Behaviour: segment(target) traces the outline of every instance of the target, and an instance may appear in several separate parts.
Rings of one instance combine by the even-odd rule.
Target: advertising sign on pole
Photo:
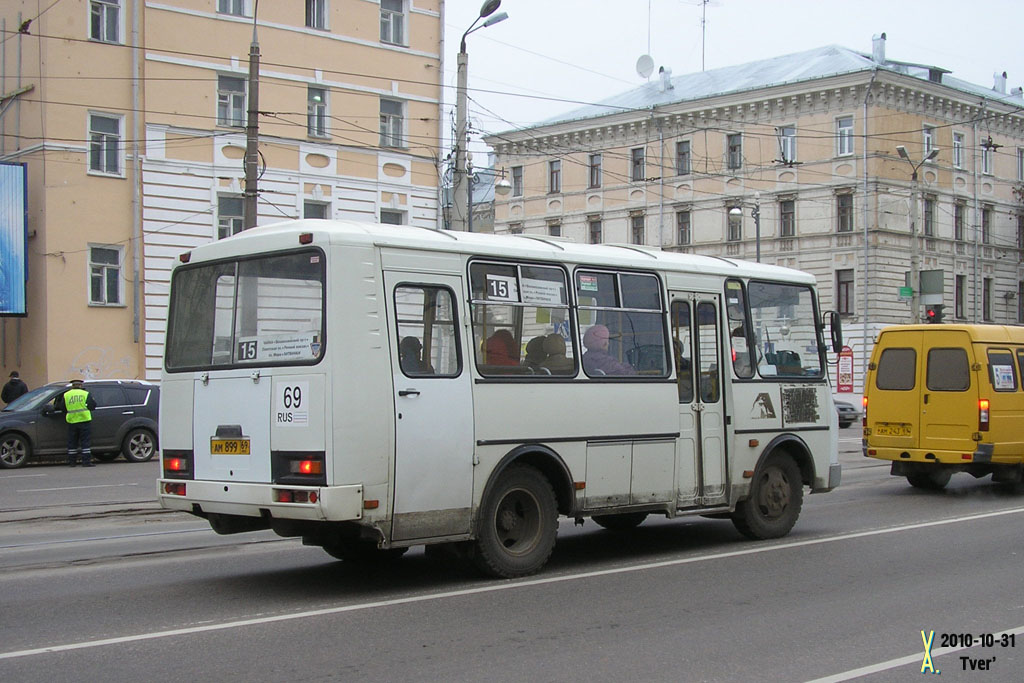
[[[848,346],[843,346],[839,353],[837,367],[837,391],[840,393],[852,393],[854,389],[853,366],[853,350]]]
[[[0,162],[0,316],[25,316],[27,312],[26,303],[27,257],[27,233],[26,166],[22,163]]]

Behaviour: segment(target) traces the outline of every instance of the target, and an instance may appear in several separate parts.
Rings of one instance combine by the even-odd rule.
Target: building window
[[[380,224],[401,225],[405,224],[404,218],[405,214],[401,211],[397,211],[381,209],[380,212]]]
[[[403,102],[391,100],[381,98],[380,103],[380,147],[398,148],[403,147]]]
[[[1024,323],[1024,281],[1018,281],[1017,298],[1017,323]]]
[[[925,158],[935,147],[935,127],[927,124],[922,127],[924,152]]]
[[[851,269],[836,270],[836,300],[838,312],[844,315],[852,315],[854,312],[854,271]]]
[[[954,239],[958,241],[964,241],[964,231],[966,211],[966,203],[962,202],[956,202],[954,205]]]
[[[982,173],[990,175],[993,174],[993,145],[982,144]]]
[[[631,225],[631,240],[633,244],[641,245],[645,244],[645,216],[642,214],[635,214],[630,217]]]
[[[522,197],[524,188],[523,166],[514,166],[512,169],[512,197]]]
[[[309,201],[303,201],[303,217],[307,219],[325,219],[329,218],[329,205],[323,202]]]
[[[963,149],[964,151],[964,134],[953,132],[953,166],[958,169],[962,169],[964,160]]]
[[[561,193],[561,160],[550,160],[548,164],[549,185],[548,189],[549,193]]]
[[[561,237],[562,233],[561,228],[561,223],[557,222],[548,222],[548,235],[554,237]]]
[[[966,287],[966,275],[955,275],[954,285],[955,289],[954,294],[954,311],[956,319],[965,319]]]
[[[686,210],[676,212],[677,244],[681,246],[690,245],[692,242],[691,219],[691,211]]]
[[[600,188],[602,184],[602,154],[591,154],[589,157],[589,188]]]
[[[924,235],[930,237],[935,236],[935,211],[936,199],[933,197],[924,197],[924,212],[923,221]]]
[[[218,239],[223,239],[243,231],[243,219],[244,212],[243,205],[243,198],[239,196],[227,195],[218,195]]]
[[[981,213],[982,223],[982,231],[981,240],[983,244],[990,244],[991,240],[991,219],[993,210],[991,206],[984,206]]]
[[[511,223],[509,226],[509,233],[514,235],[518,235],[523,233],[523,227],[522,223]]]
[[[988,322],[993,320],[992,313],[992,302],[993,282],[993,278],[983,278],[983,290],[982,313],[983,320]]]
[[[307,91],[307,129],[308,135],[316,137],[327,137],[327,114],[326,89],[309,87]]]
[[[246,123],[246,82],[244,78],[218,75],[217,124],[223,126],[244,127]]]
[[[854,128],[852,116],[846,116],[836,119],[837,155],[840,156],[850,155],[854,153]]]
[[[598,219],[592,219],[588,222],[589,244],[598,244],[602,243],[603,236],[602,233],[602,221]]]
[[[632,181],[642,181],[646,178],[645,167],[645,148],[633,148],[631,151],[631,173],[630,177]]]
[[[780,237],[793,237],[795,234],[795,200],[790,199],[780,200]]]
[[[742,209],[738,206],[730,206],[726,208],[727,222],[727,241],[734,242],[739,242],[742,238]],[[737,208],[737,212],[732,210]]]
[[[115,175],[119,175],[121,171],[120,164],[120,139],[120,118],[94,114],[90,114],[89,119],[89,171]]]
[[[218,0],[218,12],[224,14],[239,16],[246,16],[245,11],[245,0]]]
[[[90,39],[110,43],[119,43],[120,4],[119,0],[92,0],[90,4]]]
[[[690,141],[681,141],[676,143],[676,169],[677,175],[687,175],[691,173],[691,148]]]
[[[1019,147],[1017,150],[1017,181],[1024,181],[1024,148]]]
[[[1017,248],[1023,250],[1024,250],[1024,213],[1019,213],[1016,215],[1017,233]]]
[[[853,232],[853,196],[851,193],[837,194],[837,232]]]
[[[121,249],[116,247],[90,247],[89,254],[90,264],[90,305],[122,305],[121,280]]]
[[[742,134],[731,134],[727,136],[727,167],[732,170],[736,170],[742,167]]]
[[[404,45],[404,0],[381,0],[380,38],[382,42],[400,45]]]
[[[784,164],[796,161],[796,126],[784,126],[778,129],[781,160]]]
[[[305,26],[316,29],[327,29],[326,22],[327,13],[326,9],[327,0],[305,0]]]

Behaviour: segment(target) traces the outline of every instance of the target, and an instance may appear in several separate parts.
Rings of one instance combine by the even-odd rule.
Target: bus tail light
[[[194,479],[192,466],[193,458],[193,452],[190,450],[173,449],[164,449],[162,456],[163,479]]]
[[[990,411],[990,402],[988,398],[983,398],[978,401],[979,409],[979,431],[985,432],[989,431]]]
[[[189,263],[191,255],[189,251],[179,254],[179,261],[182,263]]]
[[[299,243],[303,245],[307,245],[313,242],[313,233],[300,233],[299,238]]]
[[[319,460],[308,459],[304,460],[294,460],[290,462],[290,470],[292,474],[311,475],[318,475],[323,473],[323,462]]]
[[[866,395],[862,399],[862,426],[866,428],[868,423],[867,419],[868,403],[868,399]]]
[[[186,496],[186,484],[183,482],[165,482],[163,485],[163,492],[166,494],[171,495]]]
[[[301,489],[274,489],[273,498],[275,502],[284,503],[315,503],[320,499],[317,491],[313,491]]]

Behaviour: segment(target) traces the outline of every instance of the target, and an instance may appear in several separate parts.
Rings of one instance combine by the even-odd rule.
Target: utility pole
[[[919,248],[917,231],[919,186],[918,171],[923,164],[936,158],[939,152],[938,148],[931,149],[921,161],[915,164],[911,159],[905,147],[901,145],[896,148],[900,158],[904,159],[912,168],[912,191],[910,211],[911,265],[909,284],[912,290],[911,301],[911,323],[916,324],[922,321],[920,313],[920,281]]]
[[[247,101],[246,150],[244,162],[245,175],[243,209],[243,229],[255,227],[257,223],[258,201],[258,174],[259,162],[258,139],[258,100],[260,52],[257,35],[256,14],[258,0],[254,8],[252,41],[250,46]]]

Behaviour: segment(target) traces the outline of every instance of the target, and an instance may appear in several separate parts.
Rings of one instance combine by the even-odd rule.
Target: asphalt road
[[[843,431],[844,484],[833,493],[806,497],[802,517],[789,537],[769,542],[746,542],[728,522],[702,519],[650,520],[628,535],[563,522],[553,559],[542,574],[525,580],[495,581],[413,550],[392,567],[368,571],[334,561],[320,550],[263,532],[218,538],[197,518],[158,511],[143,493],[156,475],[155,464],[114,463],[86,471],[37,466],[0,475],[0,681],[324,680],[697,681],[920,680],[924,651],[921,631],[935,631],[930,662],[944,681],[1020,681],[1024,658],[1023,497],[960,474],[943,493],[924,493],[889,475],[886,465],[860,457],[856,427]],[[1014,645],[945,650],[942,639],[1013,631]]]

